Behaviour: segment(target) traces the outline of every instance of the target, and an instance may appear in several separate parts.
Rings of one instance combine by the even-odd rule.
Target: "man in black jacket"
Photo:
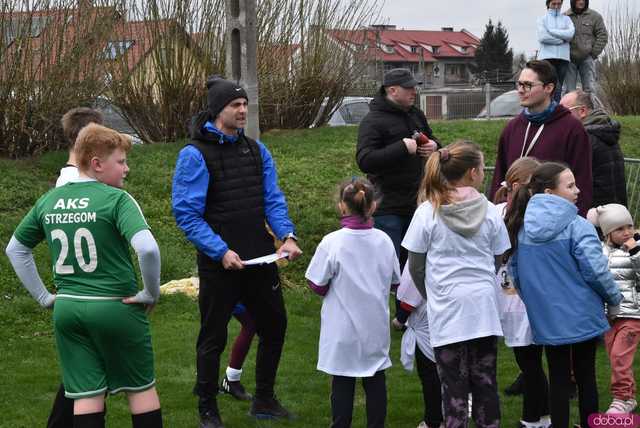
[[[595,108],[590,94],[581,90],[576,90],[565,95],[561,100],[561,104],[570,110],[574,116],[582,122],[590,140],[592,151],[593,190],[592,206],[595,207],[611,203],[627,205],[627,199],[624,158],[619,142],[621,128],[620,123],[612,119],[601,109]]]
[[[402,266],[407,256],[400,255],[400,244],[417,206],[416,198],[426,159],[437,147],[432,131],[423,112],[414,106],[417,82],[408,69],[393,69],[386,73],[380,91],[370,103],[370,111],[360,123],[356,156],[358,165],[381,194],[382,199],[374,216],[376,227],[386,232],[392,239]],[[414,137],[416,131],[423,133],[429,140],[420,146]]]
[[[416,97],[416,87],[419,83],[414,78],[408,69],[399,68],[391,70],[384,75],[383,82],[379,92],[370,103],[370,111],[361,122],[359,129],[356,157],[359,167],[376,187],[382,199],[374,215],[375,227],[387,233],[393,242],[402,268],[406,260],[406,252],[400,245],[417,206],[417,193],[423,173],[426,159],[438,146],[424,113],[414,105]],[[400,324],[394,320],[394,327],[400,328],[404,317],[399,314]],[[423,133],[419,139],[416,132]]]

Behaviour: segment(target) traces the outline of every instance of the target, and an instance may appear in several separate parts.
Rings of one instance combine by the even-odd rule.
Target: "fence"
[[[419,97],[419,105],[429,119],[442,119],[446,120],[478,118],[507,117],[518,115],[521,109],[519,100],[515,92],[507,93],[514,88],[510,85],[497,86],[488,84],[482,87],[462,88],[447,88],[420,90]]]
[[[630,158],[624,158],[625,168],[626,186],[628,199],[627,204],[633,219],[639,219],[638,215],[640,214],[640,159]],[[494,167],[485,167],[485,180],[483,186],[484,193],[487,194],[493,177]]]

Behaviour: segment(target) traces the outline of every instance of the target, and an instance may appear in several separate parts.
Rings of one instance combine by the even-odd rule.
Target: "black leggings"
[[[573,366],[573,372],[575,376],[578,392],[580,423],[582,427],[589,427],[587,419],[590,414],[598,412],[598,394],[595,367],[595,362],[597,338],[569,345],[545,346],[545,350],[549,368],[551,421],[554,428],[569,428],[571,381],[571,366]],[[570,357],[573,352],[573,359]]]
[[[415,355],[417,370],[422,386],[424,409],[424,421],[430,427],[437,427],[443,422],[442,407],[441,385],[437,370],[436,364],[427,358],[416,344]]]
[[[331,428],[351,428],[356,378],[352,377],[338,376],[333,376],[331,396],[332,418]],[[362,378],[362,382],[365,393],[366,399],[367,428],[384,428],[385,424],[387,405],[386,380],[384,370],[376,372],[375,376]]]
[[[549,414],[549,397],[548,384],[542,363],[542,357],[543,347],[539,345],[528,345],[530,346],[514,347],[513,350],[517,363],[522,373],[523,379],[523,391],[522,420],[525,422],[538,422],[541,417]]]

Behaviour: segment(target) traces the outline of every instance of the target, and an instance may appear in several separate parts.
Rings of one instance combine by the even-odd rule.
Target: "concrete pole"
[[[485,103],[486,115],[487,119],[491,119],[491,84],[486,82],[485,87]]]
[[[225,0],[227,29],[226,36],[226,72],[227,78],[244,87],[249,98],[248,119],[245,133],[250,137],[256,139],[260,138],[259,121],[259,97],[257,71],[257,36],[256,25],[257,21],[256,6],[256,0]]]

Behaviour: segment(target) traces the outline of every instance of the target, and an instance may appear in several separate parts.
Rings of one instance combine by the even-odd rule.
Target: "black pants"
[[[338,376],[333,376],[332,383],[331,399],[332,415],[332,423],[331,428],[351,428],[356,378],[352,377]],[[367,428],[384,428],[385,424],[387,405],[386,379],[384,370],[377,372],[374,376],[370,377],[362,378],[362,382],[366,398]]]
[[[73,428],[74,400],[64,396],[64,385],[61,384],[56,395],[47,424],[47,428]]]
[[[549,414],[549,399],[548,384],[542,363],[542,357],[543,347],[539,345],[528,345],[530,346],[513,347],[516,361],[522,373],[523,379],[523,391],[522,420],[526,422],[538,422],[541,417]]]
[[[424,407],[424,421],[430,427],[437,427],[443,422],[442,407],[441,385],[437,370],[436,364],[427,358],[416,344],[415,353],[416,363],[418,375],[420,379],[422,387]]]
[[[236,303],[242,301],[254,318],[257,334],[259,338],[256,360],[256,398],[271,398],[274,394],[274,384],[284,342],[287,320],[277,268],[274,263],[264,266],[248,267],[240,271],[225,270],[221,267],[208,268],[199,267],[200,284],[199,301],[201,324],[197,344],[197,378],[195,391],[199,397],[199,409],[201,413],[211,410],[217,411],[216,395],[218,390],[220,356],[224,349],[227,341],[227,326]]]
[[[571,365],[576,381],[578,391],[580,423],[583,428],[589,426],[587,418],[590,414],[598,412],[598,394],[596,378],[595,365],[597,338],[586,341],[569,345],[551,346],[545,346],[545,350],[549,368],[551,421],[554,428],[569,428],[571,381]],[[570,358],[573,352],[574,359]]]
[[[549,61],[555,69],[557,74],[558,80],[557,85],[552,96],[552,99],[558,102],[560,101],[562,94],[562,90],[565,78],[570,65],[570,61],[566,60],[558,59],[547,59],[548,63]]]

